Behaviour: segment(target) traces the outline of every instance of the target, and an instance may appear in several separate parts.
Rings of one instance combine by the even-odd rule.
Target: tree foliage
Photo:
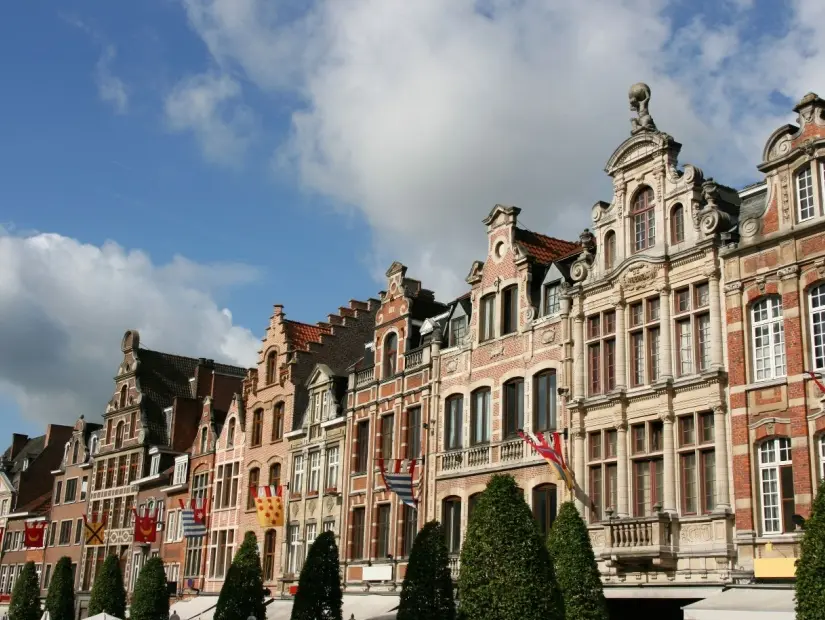
[[[564,616],[563,607],[548,550],[521,492],[511,476],[495,475],[491,479],[474,510],[462,549],[458,584],[459,598],[458,613],[461,620],[561,620]]]
[[[601,580],[587,528],[573,502],[568,501],[562,504],[549,536],[548,545],[558,584],[564,603],[565,616],[567,620],[608,620],[608,613]]]
[[[825,563],[825,480],[820,485],[812,506],[812,513],[805,523],[804,535],[801,542],[801,552],[796,567],[796,620],[820,620],[825,612]]]
[[[306,562],[300,574],[298,588],[292,608],[291,620],[342,620],[342,592],[339,568],[338,550],[333,532],[327,531],[317,537],[309,550]]]
[[[449,567],[448,556],[443,529],[437,521],[431,521],[426,524],[416,537],[413,544],[401,592],[397,620],[417,620],[425,618],[429,620],[456,620],[456,611],[452,579]]]
[[[248,531],[228,571],[217,602],[214,620],[245,620],[252,615],[259,620],[264,620],[266,615],[264,604],[264,593],[262,571],[256,536],[254,532]]]
[[[158,557],[153,557],[148,560],[141,570],[136,584],[130,610],[130,620],[169,620],[169,597],[166,576],[162,560]]]
[[[45,603],[45,610],[49,612],[49,620],[74,620],[75,598],[71,558],[64,556],[59,559],[55,566],[49,585]]]
[[[100,569],[96,574],[91,592],[88,613],[89,617],[100,613],[106,613],[122,620],[126,618],[126,594],[119,562],[116,555],[110,554],[105,559]]]
[[[28,561],[25,565],[14,585],[11,598],[9,613],[10,620],[40,620],[41,615],[39,582],[34,562]]]

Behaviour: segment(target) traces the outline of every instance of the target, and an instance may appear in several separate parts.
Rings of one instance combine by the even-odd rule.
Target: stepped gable
[[[314,342],[319,344],[322,335],[332,333],[331,328],[320,325],[312,325],[290,320],[283,320],[283,328],[287,339],[297,351],[309,351],[309,344]]]
[[[521,228],[515,228],[515,240],[524,250],[527,256],[540,263],[545,264],[549,264],[561,258],[577,253],[581,250],[581,244],[577,242],[571,242],[548,236],[525,229]]]

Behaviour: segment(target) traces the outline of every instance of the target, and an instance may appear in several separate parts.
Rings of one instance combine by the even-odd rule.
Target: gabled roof
[[[515,241],[524,249],[528,256],[541,263],[548,264],[579,250],[581,246],[576,242],[571,242],[543,235],[526,229],[515,228]]]
[[[40,436],[28,439],[26,444],[15,457],[12,463],[11,475],[13,475],[23,470],[23,462],[27,459],[33,459],[42,452],[45,447],[46,435]],[[3,459],[7,459],[11,453],[12,447],[10,446],[3,454]]]
[[[21,506],[17,506],[15,511],[22,513],[44,513],[50,510],[52,494],[51,487],[49,491],[35,498]]]
[[[331,334],[331,328],[317,325],[312,325],[290,320],[284,320],[283,322],[286,338],[296,350],[308,351],[310,342],[319,343],[323,334]]]

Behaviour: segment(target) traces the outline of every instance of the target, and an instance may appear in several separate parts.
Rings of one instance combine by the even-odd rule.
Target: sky
[[[762,148],[772,130],[795,119],[792,107],[807,91],[825,91],[825,4],[819,0],[416,0],[142,0],[138,2],[44,1],[4,3],[0,9],[0,322],[0,444],[9,443],[11,432],[40,433],[48,422],[72,424],[79,415],[98,421],[113,391],[123,332],[138,328],[144,347],[252,366],[275,302],[293,319],[318,322],[352,299],[375,298],[384,285],[384,271],[396,259],[445,301],[464,292],[471,261],[485,258],[484,218],[496,203],[519,205],[521,226],[572,240],[588,225],[591,205],[611,198],[611,182],[602,169],[612,152],[629,134],[628,87],[641,80],[652,87],[650,109],[657,126],[684,145],[680,161],[700,166],[707,177],[737,188],[758,180]]]

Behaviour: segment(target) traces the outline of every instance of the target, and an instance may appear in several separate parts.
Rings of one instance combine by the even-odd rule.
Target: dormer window
[[[467,322],[466,317],[453,318],[450,323],[449,346],[456,346],[462,343],[466,336],[467,326]]]
[[[266,383],[269,384],[275,383],[276,377],[277,351],[272,351],[268,353],[266,360]]]
[[[797,203],[798,213],[798,218],[800,222],[810,219],[815,216],[815,204],[813,182],[813,177],[810,165],[807,165],[796,174]]]
[[[481,342],[494,338],[495,310],[495,294],[490,294],[481,298],[480,303],[480,317],[479,340]]]
[[[546,285],[544,289],[544,315],[547,316],[555,314],[560,311],[560,297],[559,299],[560,285],[557,281]]]
[[[605,270],[611,270],[615,266],[616,256],[616,236],[614,231],[608,231],[605,236],[604,241],[604,264]]]
[[[188,460],[188,455],[176,458],[173,479],[173,484],[176,485],[184,484],[187,480]]]
[[[78,462],[79,454],[79,442],[75,441],[73,445],[72,456],[72,464],[76,464]]]
[[[233,417],[229,422],[227,432],[226,443],[226,447],[229,448],[233,447],[235,443],[235,437],[236,421]]]
[[[160,454],[153,454],[150,463],[150,470],[149,475],[156,475],[159,473],[160,463]]]
[[[636,194],[632,206],[632,213],[634,228],[634,252],[638,252],[652,247],[655,243],[655,227],[654,194],[652,189],[648,187],[643,187]]]
[[[91,438],[89,451],[91,455],[95,455],[97,453],[99,440],[97,435],[93,435]]]
[[[127,401],[128,387],[127,385],[123,385],[120,389],[119,402],[119,408],[123,408],[127,405]]]
[[[676,204],[671,211],[671,242],[675,244],[682,243],[685,239],[684,216],[684,210],[682,204]]]
[[[384,341],[383,352],[384,361],[383,366],[383,375],[385,379],[395,375],[397,367],[398,339],[396,333],[391,331],[386,337]]]
[[[118,449],[122,447],[125,430],[125,423],[122,421],[117,424],[115,434],[115,449]]]
[[[22,463],[22,471],[26,471],[28,468],[30,464],[30,460],[29,458],[25,458]]]
[[[517,331],[518,327],[518,287],[514,285],[505,288],[502,294],[502,327],[501,331],[502,335],[513,333]]]

